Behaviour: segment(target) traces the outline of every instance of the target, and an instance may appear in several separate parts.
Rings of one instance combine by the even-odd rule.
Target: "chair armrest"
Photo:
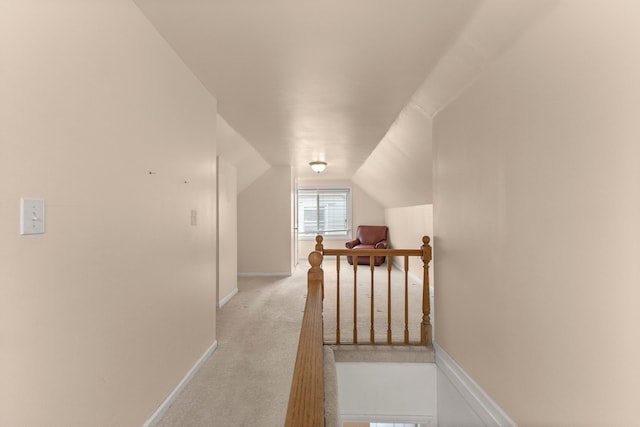
[[[351,249],[355,246],[359,245],[360,243],[359,239],[356,239],[349,241],[345,243],[345,247],[349,249]]]
[[[375,249],[386,249],[387,247],[387,240],[383,240],[375,244]]]

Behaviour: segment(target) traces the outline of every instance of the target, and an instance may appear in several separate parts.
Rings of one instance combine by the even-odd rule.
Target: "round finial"
[[[430,237],[427,236],[423,236],[422,241],[424,245],[428,245],[430,241]]]
[[[321,253],[316,251],[314,251],[309,254],[308,259],[312,267],[319,267],[322,262],[323,257]]]
[[[318,235],[315,237],[316,243],[322,243],[323,239],[323,236],[319,235]]]

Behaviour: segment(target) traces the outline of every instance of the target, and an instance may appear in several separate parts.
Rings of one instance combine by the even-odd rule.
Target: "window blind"
[[[300,188],[298,191],[298,228],[299,236],[310,238],[315,237],[318,233],[324,236],[347,237],[351,236],[351,188]]]

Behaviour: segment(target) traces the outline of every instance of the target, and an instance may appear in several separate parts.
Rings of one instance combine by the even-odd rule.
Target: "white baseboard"
[[[234,288],[231,292],[217,303],[217,308],[222,308],[226,303],[230,301],[232,297],[236,295],[238,292],[238,288]]]
[[[217,347],[217,340],[213,342],[213,343],[187,373],[185,376],[147,421],[143,425],[143,427],[154,427],[184,388],[193,378],[198,371],[202,366],[211,356],[215,351]]]
[[[258,277],[263,276],[272,277],[290,276],[293,274],[290,272],[240,272],[236,275],[239,277]]]
[[[436,364],[443,374],[448,378],[464,399],[487,427],[516,427],[517,425],[466,372],[455,361],[452,357],[435,342],[434,347],[436,355]]]
[[[340,415],[339,426],[346,422],[349,423],[378,423],[392,425],[415,424],[426,427],[434,427],[437,425],[436,420],[433,416],[423,415],[382,415],[360,414],[348,414],[346,415]]]

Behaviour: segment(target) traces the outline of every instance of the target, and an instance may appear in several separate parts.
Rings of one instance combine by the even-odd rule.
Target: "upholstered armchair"
[[[346,242],[345,246],[349,249],[386,249],[387,247],[388,226],[378,226],[362,225],[357,227],[356,239]],[[360,265],[370,265],[370,256],[361,256],[363,257],[358,257],[357,264]],[[374,265],[377,266],[381,265],[385,260],[385,256],[374,256]],[[347,256],[347,260],[350,265],[353,265],[353,256]]]

